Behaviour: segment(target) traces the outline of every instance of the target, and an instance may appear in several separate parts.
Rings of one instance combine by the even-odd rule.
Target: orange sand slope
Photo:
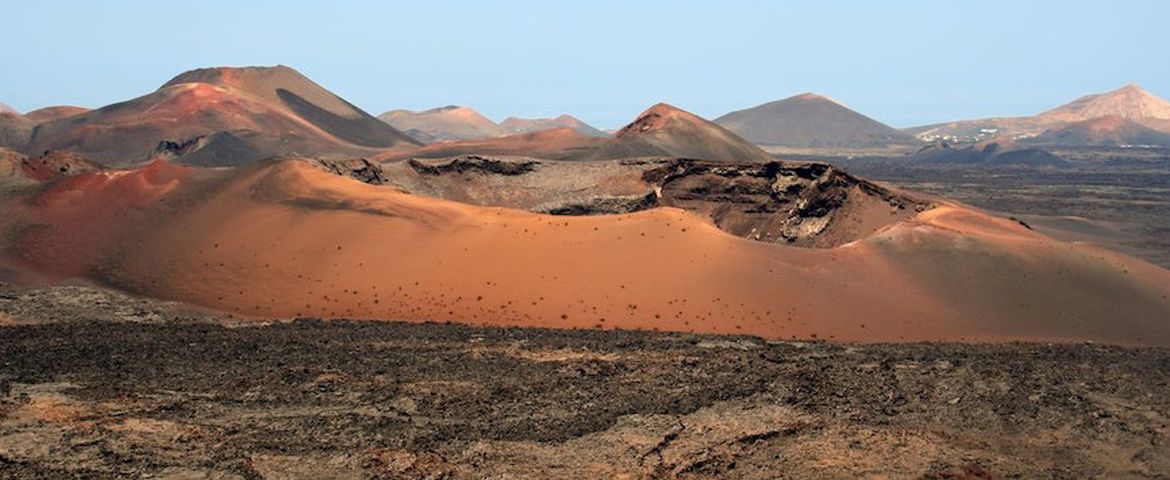
[[[741,239],[719,230],[707,218],[673,208],[658,208],[625,215],[569,217],[455,203],[362,183],[319,170],[304,162],[288,160],[235,170],[186,169],[157,161],[141,170],[90,173],[29,190],[7,200],[0,228],[6,240],[0,271],[53,281],[78,276],[138,293],[257,316],[307,316],[450,321],[504,325],[657,329],[859,341],[1030,339],[1170,345],[1170,271],[1092,246],[1056,242],[1012,222],[950,203],[928,210],[858,241],[827,249],[807,249]]]

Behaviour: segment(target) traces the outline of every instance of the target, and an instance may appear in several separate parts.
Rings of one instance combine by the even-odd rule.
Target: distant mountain
[[[714,120],[715,123],[758,145],[801,147],[872,147],[915,142],[911,136],[848,108],[837,101],[812,93],[799,95],[726,114]]]
[[[452,105],[418,112],[400,109],[386,112],[378,116],[380,120],[424,143],[467,140],[496,137],[505,135],[506,131],[492,121],[473,109],[466,107]]]
[[[1065,146],[1098,145],[1111,146],[1170,146],[1170,133],[1162,132],[1117,115],[1109,115],[1067,124],[1047,131],[1032,139],[1028,143],[1040,145]]]
[[[394,148],[418,146],[418,142],[333,94],[288,66],[234,68],[226,67],[198,69],[180,74],[153,93],[124,102],[40,124],[35,129],[26,151],[34,153],[47,150],[72,150],[101,164],[118,166],[143,163],[153,157],[166,141],[177,144],[198,143],[203,147],[183,152],[193,154],[198,150],[226,145],[236,152],[248,152],[246,156],[228,156],[203,151],[203,158],[217,158],[222,164],[238,165],[277,155],[292,154],[365,155]],[[200,142],[199,138],[219,136],[224,131],[239,142]]]
[[[1009,141],[998,142],[994,141],[981,144],[957,147],[945,142],[939,142],[926,146],[908,157],[909,162],[930,165],[956,164],[1038,166],[1069,166],[1069,162],[1058,156],[1040,148],[1020,147]]]
[[[582,121],[568,114],[564,114],[553,119],[545,118],[528,119],[515,117],[509,117],[498,125],[509,135],[517,134],[532,133],[560,128],[569,128],[589,137],[607,137],[611,135],[593,127]]]
[[[93,110],[88,108],[73,106],[50,106],[28,112],[25,116],[36,123],[43,123],[86,113]]]
[[[950,122],[909,128],[902,131],[927,141],[941,140],[954,141],[982,141],[994,138],[1025,139],[1036,137],[1046,132],[1060,130],[1072,123],[1088,121],[1113,116],[1162,132],[1170,133],[1170,102],[1155,96],[1134,83],[1109,92],[1087,95],[1068,103],[1033,116],[991,118]],[[1067,135],[1063,144],[1072,146],[1079,135]],[[1099,121],[1098,126],[1116,124],[1116,120]],[[1050,135],[1046,141],[1053,141]]]
[[[524,156],[554,160],[598,160],[643,157],[677,157],[717,161],[766,162],[774,159],[758,147],[713,123],[693,114],[661,102],[641,113],[634,121],[618,131],[613,138],[588,137],[568,127],[539,132],[495,138],[431,144],[417,150],[389,153],[378,157],[384,160],[394,160],[410,158],[441,158],[468,154]]]

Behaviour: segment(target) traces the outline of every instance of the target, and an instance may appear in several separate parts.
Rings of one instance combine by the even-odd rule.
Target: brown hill
[[[609,134],[593,127],[582,121],[568,114],[564,114],[552,119],[546,118],[524,119],[526,118],[509,117],[500,123],[500,127],[510,135],[517,134],[532,133],[560,128],[569,128],[583,135],[593,137],[609,137]]]
[[[554,160],[599,160],[644,157],[678,157],[718,161],[765,162],[773,160],[771,156],[754,145],[718,126],[698,116],[661,102],[640,114],[635,121],[618,131],[613,138],[588,137],[567,128],[528,134],[489,139],[433,144],[417,150],[390,153],[378,157],[383,160],[398,160],[408,158],[441,158],[466,154],[506,155],[525,156]]]
[[[713,120],[717,124],[758,145],[801,147],[874,147],[915,142],[912,137],[853,110],[832,99],[811,93],[806,93],[743,110],[731,112]]]
[[[73,106],[50,106],[28,112],[25,116],[36,123],[43,123],[86,113],[92,110],[88,108]]]
[[[1086,341],[1170,345],[1170,271],[1087,245],[1058,243],[1011,221],[946,202],[833,248],[799,248],[732,236],[689,202],[720,197],[720,192],[705,192],[702,184],[718,184],[723,166],[711,164],[711,174],[686,175],[678,207],[649,209],[621,215],[553,216],[517,210],[456,203],[356,181],[300,161],[284,161],[237,169],[199,170],[160,162],[132,171],[79,175],[5,200],[0,225],[0,270],[49,281],[80,277],[152,297],[176,299],[245,315],[338,317],[574,328],[614,328],[754,334],[772,338],[828,338],[857,341],[964,340]],[[811,173],[798,184],[815,192],[822,174]],[[774,177],[745,175],[745,184],[775,182]],[[732,166],[741,174],[759,167],[749,163]],[[865,209],[860,218],[887,212]]]
[[[1170,146],[1170,133],[1159,131],[1137,122],[1115,115],[1108,115],[1087,120],[1070,123],[1047,131],[1028,142],[1040,145],[1069,146],[1092,145],[1127,146]]]
[[[345,154],[367,154],[397,147],[416,146],[417,142],[343,100],[287,66],[235,68],[224,67],[193,70],[179,75],[151,94],[88,112],[37,125],[27,150],[33,152],[52,149],[73,150],[106,165],[127,165],[148,161],[162,142],[182,143],[197,138],[226,132],[246,143],[255,154],[251,157],[230,159],[230,164],[248,163],[269,156],[292,153]]]
[[[0,102],[0,114],[13,114],[18,115],[21,113],[14,108],[4,103]]]
[[[407,110],[394,110],[380,114],[378,118],[397,129],[424,143],[467,140],[504,136],[507,132],[497,124],[471,108],[452,105],[418,112]]]

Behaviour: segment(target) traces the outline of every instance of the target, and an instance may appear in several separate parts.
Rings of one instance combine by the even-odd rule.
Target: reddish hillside
[[[0,252],[0,270],[53,281],[77,276],[153,297],[177,299],[249,316],[311,316],[577,328],[625,328],[751,334],[774,338],[829,338],[858,341],[963,340],[1051,340],[1170,345],[1170,271],[1087,245],[1059,243],[1013,222],[947,202],[843,245],[816,250],[737,238],[685,208],[656,208],[623,215],[551,216],[517,210],[461,204],[367,184],[294,160],[233,170],[201,171],[157,163],[139,170],[80,175],[4,201],[0,230],[8,243]]]
[[[350,154],[368,154],[397,147],[418,145],[415,141],[329,92],[288,67],[279,67],[215,68],[194,70],[179,75],[151,94],[77,115],[41,124],[35,129],[28,151],[33,152],[54,149],[75,151],[106,165],[123,165],[141,163],[152,158],[162,142],[181,143],[226,132],[245,143],[252,155],[246,158],[224,158],[224,164],[243,164],[274,155],[291,153]]]

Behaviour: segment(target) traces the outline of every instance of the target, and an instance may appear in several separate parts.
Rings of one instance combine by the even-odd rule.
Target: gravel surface
[[[289,322],[242,321],[86,287],[26,290],[0,286],[0,478],[1035,478],[1160,478],[1170,475],[1167,415],[1170,410],[1170,350],[1081,345],[1006,344],[1002,345],[925,344],[867,345],[765,341],[757,338],[639,332],[485,328],[440,324],[300,320]]]

